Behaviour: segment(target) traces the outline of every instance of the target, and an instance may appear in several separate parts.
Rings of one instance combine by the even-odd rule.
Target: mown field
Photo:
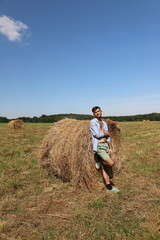
[[[160,239],[160,218],[159,214],[160,198],[160,190],[159,185],[160,181],[160,122],[124,122],[119,124],[123,132],[123,152],[125,163],[121,171],[115,178],[116,186],[122,190],[119,194],[107,193],[105,188],[92,192],[75,191],[70,183],[64,183],[59,179],[47,177],[40,165],[39,154],[42,141],[53,124],[45,124],[41,123],[35,124],[31,123],[25,124],[25,130],[12,130],[7,128],[7,124],[0,124],[0,197],[0,238],[3,240],[132,240],[156,240]]]

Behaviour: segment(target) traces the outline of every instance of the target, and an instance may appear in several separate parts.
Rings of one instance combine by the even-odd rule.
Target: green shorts
[[[105,161],[109,158],[110,158],[109,151],[109,144],[107,143],[98,143],[98,146],[97,153],[101,158],[104,162]]]

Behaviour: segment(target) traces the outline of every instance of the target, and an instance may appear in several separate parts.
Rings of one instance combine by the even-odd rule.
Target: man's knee
[[[109,164],[111,167],[115,165],[115,162],[111,161],[113,162],[109,163]]]
[[[105,165],[108,165],[112,167],[115,165],[115,162],[110,158],[105,161]]]

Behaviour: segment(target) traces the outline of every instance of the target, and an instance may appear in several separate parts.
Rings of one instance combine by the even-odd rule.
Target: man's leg
[[[114,162],[110,157],[109,159],[106,160],[108,161],[102,161],[102,163],[101,170],[104,181],[108,192],[119,192],[119,189],[115,188],[112,183],[111,183],[109,174],[105,169],[105,167],[108,167],[106,166],[110,167],[114,166],[115,163]]]
[[[94,153],[95,166],[98,171],[101,167],[101,163],[100,162],[101,160],[97,153]]]
[[[107,187],[108,184],[110,184],[110,180],[109,176],[105,170],[103,165],[102,163],[101,169],[103,178]]]
[[[108,158],[104,161],[102,162],[106,165],[110,165],[108,166],[112,167],[116,164],[115,163],[111,158]]]
[[[110,181],[109,175],[108,174],[105,168],[107,166],[111,167],[115,165],[114,161],[113,161],[109,155],[109,151],[108,146],[107,148],[105,144],[100,143],[99,145],[98,143],[98,149],[97,153],[101,158],[102,159],[101,170],[102,175],[105,182],[106,188],[107,186],[107,191],[112,192],[119,192],[119,190],[117,188],[113,187]]]

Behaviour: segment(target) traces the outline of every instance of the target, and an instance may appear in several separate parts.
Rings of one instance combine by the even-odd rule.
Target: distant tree
[[[38,117],[34,116],[33,118],[27,117],[20,117],[19,119],[23,120],[24,122],[28,122],[39,123],[37,122],[45,123],[49,123],[56,122],[62,119],[67,118],[71,118],[79,120],[90,120],[94,117],[92,115],[82,114],[75,114],[72,113],[68,114],[63,114],[47,115],[43,114],[42,116]],[[160,121],[160,113],[151,113],[149,114],[132,115],[128,116],[105,116],[102,118],[109,118],[114,121],[143,121],[145,118],[145,120],[156,121]],[[0,122],[10,122],[8,121],[10,120],[5,117],[0,117]],[[9,119],[12,120],[14,119]]]
[[[5,117],[0,117],[0,122],[2,123],[6,123],[10,121]]]

